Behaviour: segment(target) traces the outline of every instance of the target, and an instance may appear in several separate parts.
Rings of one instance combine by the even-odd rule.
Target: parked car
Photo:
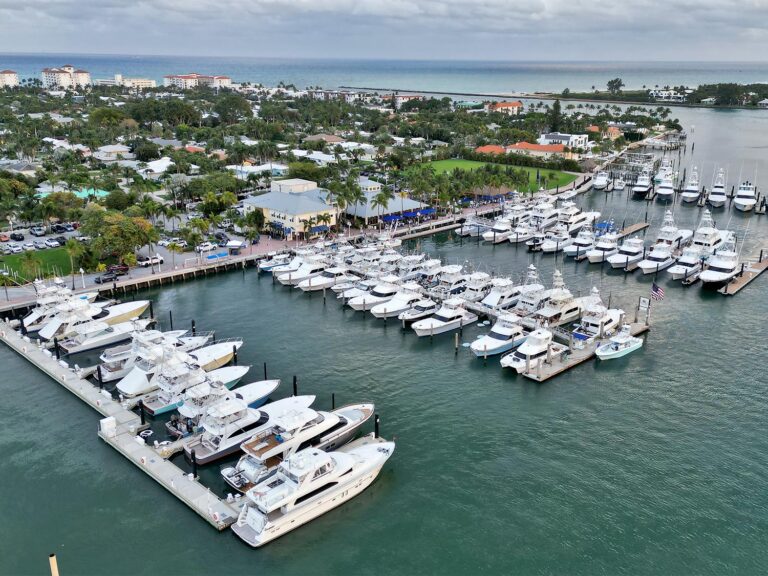
[[[76,227],[73,224],[67,223],[63,225],[66,232],[70,232],[75,231]]]
[[[107,272],[97,277],[93,280],[98,284],[109,283],[117,280],[117,275],[113,272]]]
[[[0,242],[7,242],[10,240],[10,236],[4,233],[3,233],[1,234],[0,235]]]
[[[42,250],[48,248],[47,241],[44,242],[40,240],[35,240],[33,243],[34,247],[38,250]]]
[[[24,251],[31,251],[35,249],[35,247],[33,243],[31,242],[26,242],[28,243],[24,243],[22,247]]]
[[[137,262],[138,266],[144,267],[148,267],[151,265],[163,264],[164,260],[162,256],[156,255],[151,257],[143,255],[139,255],[137,258]]]
[[[51,225],[51,232],[56,233],[63,233],[67,231],[65,226],[62,224],[57,224],[59,223]]]
[[[223,232],[219,231],[216,231],[213,236],[216,240],[221,241],[229,241],[229,238],[227,234]]]
[[[76,236],[75,239],[81,242],[89,242],[91,239],[91,237],[89,236]]]
[[[60,246],[59,241],[58,243],[55,239],[49,238],[50,239],[46,239],[44,243],[46,247],[52,248],[56,248]]]
[[[21,246],[17,244],[13,243],[14,244],[9,244],[10,252],[13,254],[17,254],[23,252],[23,250]]]
[[[24,240],[24,236],[22,233],[18,232],[12,232],[10,235],[10,239],[14,241],[19,242]]]
[[[199,245],[194,249],[198,252],[201,253],[213,251],[218,247],[216,245],[210,242],[203,242],[203,243]]]
[[[43,236],[47,233],[46,232],[44,228],[39,226],[32,226],[29,231],[31,235],[39,237]]]
[[[129,271],[129,266],[122,264],[113,264],[107,267],[107,272],[111,272],[118,276],[127,274]]]
[[[67,238],[63,236],[60,236],[53,238],[60,246],[64,246],[66,243],[67,242]]]

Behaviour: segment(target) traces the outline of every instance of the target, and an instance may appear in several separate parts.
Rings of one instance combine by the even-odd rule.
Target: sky
[[[217,0],[0,0],[0,52],[131,54],[408,59],[547,60],[718,60],[751,61],[768,59],[768,0]]]

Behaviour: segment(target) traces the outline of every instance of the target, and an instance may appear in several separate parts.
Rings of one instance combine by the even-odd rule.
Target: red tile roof
[[[565,149],[565,146],[561,144],[550,144],[546,145],[538,144],[534,144],[526,142],[518,142],[518,143],[508,146],[506,150],[517,151],[515,150],[524,151],[533,151],[553,153],[563,153]]]
[[[491,103],[489,107],[493,110],[508,108],[522,108],[523,106],[522,102],[518,101],[514,101],[510,102],[497,102]]]
[[[476,148],[475,152],[482,154],[505,154],[506,150],[503,146],[497,145],[484,145]]]
[[[1,72],[0,70],[0,74],[16,74],[16,72],[11,70],[2,70]]]

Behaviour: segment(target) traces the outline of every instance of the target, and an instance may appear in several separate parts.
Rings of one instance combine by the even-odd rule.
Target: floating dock
[[[727,285],[720,289],[719,292],[727,296],[731,296],[736,294],[761,275],[768,267],[768,255],[763,255],[762,250],[757,261],[751,263],[747,262],[742,265],[742,270],[738,276]]]
[[[57,383],[75,395],[103,416],[98,434],[106,442],[218,530],[224,530],[237,519],[239,498],[230,502],[221,499],[176,465],[163,458],[158,450],[146,444],[138,434],[141,427],[141,419],[137,414],[126,409],[109,395],[82,378],[66,362],[57,360],[53,354],[33,340],[15,332],[6,321],[0,323],[0,339],[9,347],[45,373]]]

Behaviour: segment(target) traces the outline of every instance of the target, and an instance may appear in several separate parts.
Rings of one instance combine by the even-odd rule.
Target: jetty
[[[0,325],[0,339],[6,345],[50,377],[56,383],[75,395],[101,415],[98,436],[160,485],[190,508],[217,530],[224,530],[236,520],[239,512],[240,497],[229,502],[218,497],[198,481],[194,474],[188,474],[171,462],[165,459],[161,453],[163,446],[156,448],[147,444],[140,433],[144,427],[141,416],[127,409],[106,392],[82,378],[76,369],[63,360],[57,360],[54,354],[38,342],[13,330],[6,318]]]
[[[732,296],[736,294],[760,276],[768,267],[768,255],[764,255],[762,250],[756,262],[746,262],[742,263],[740,273],[728,284],[719,290],[720,293],[727,296]]]

